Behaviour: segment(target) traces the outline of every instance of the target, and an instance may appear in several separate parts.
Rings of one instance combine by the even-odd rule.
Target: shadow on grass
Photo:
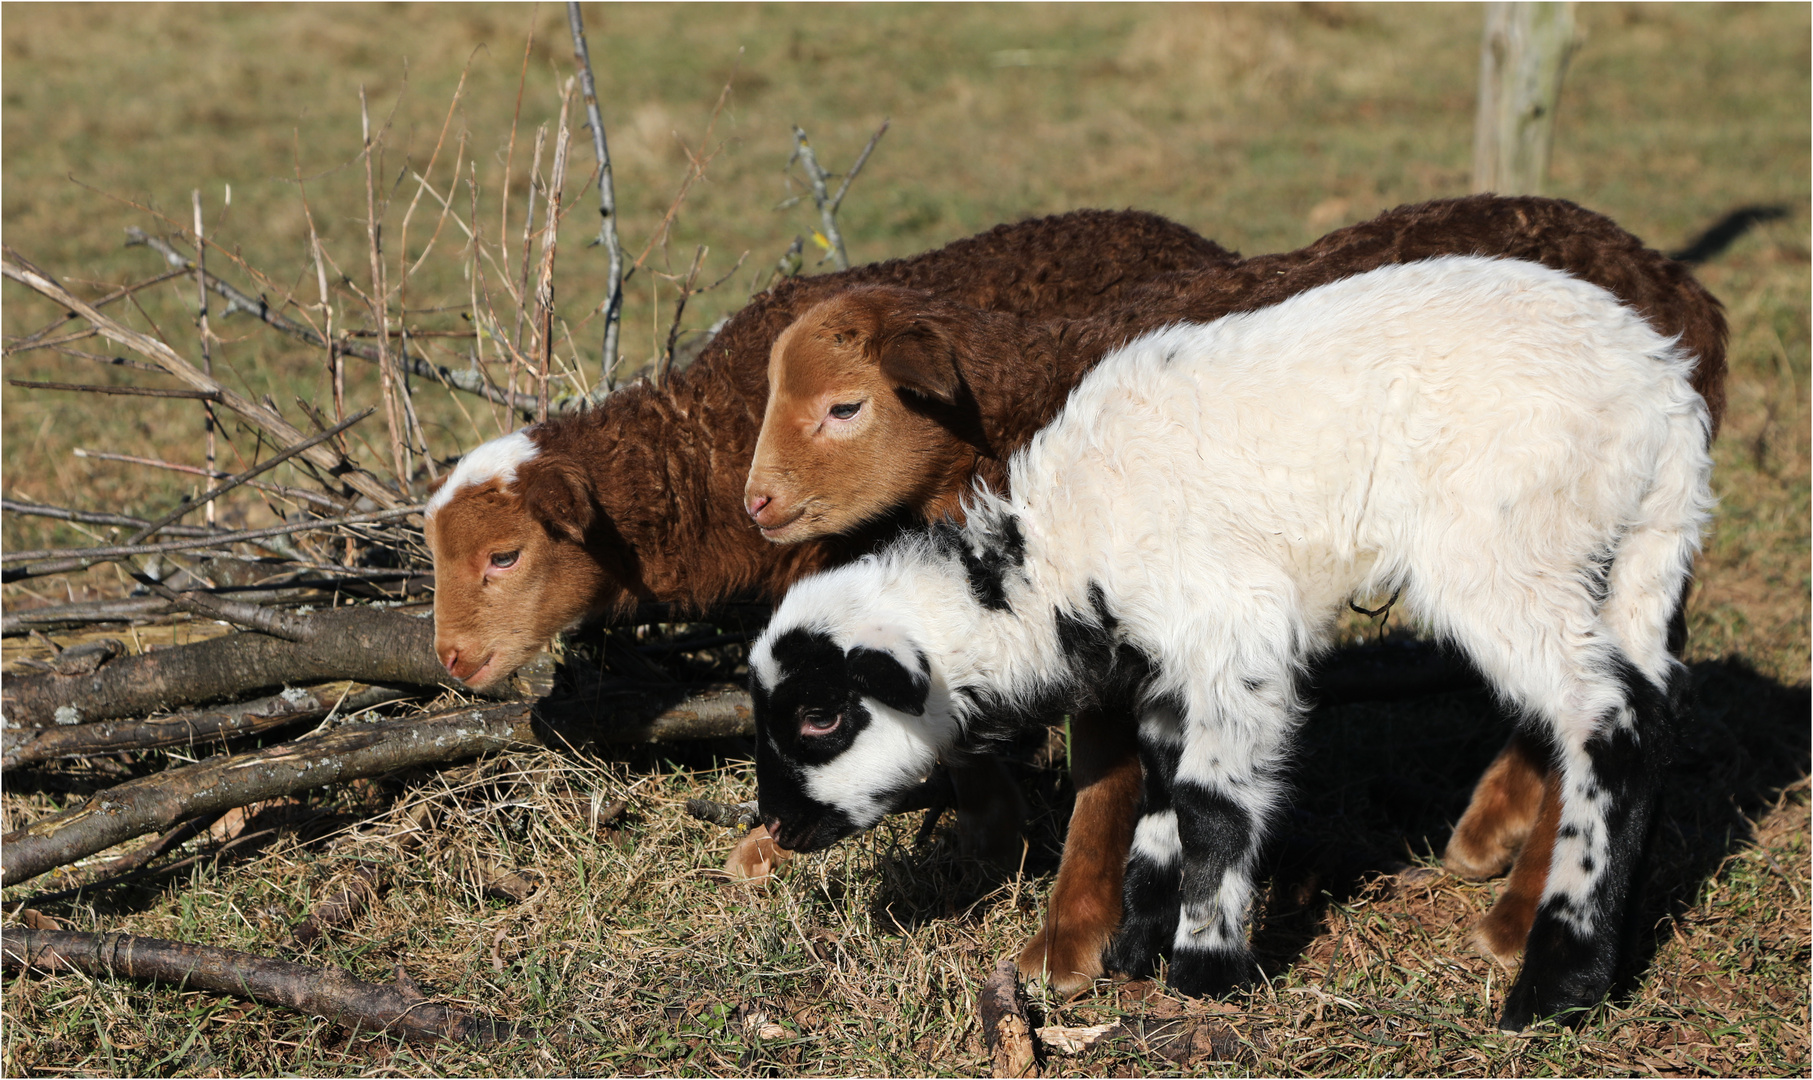
[[[1329,903],[1349,901],[1370,879],[1438,858],[1481,773],[1502,747],[1512,727],[1476,677],[1440,675],[1431,647],[1390,642],[1421,672],[1426,693],[1415,698],[1323,705],[1312,711],[1298,739],[1291,795],[1275,826],[1263,875],[1270,883],[1255,921],[1255,951],[1268,975],[1290,968],[1322,931]],[[1692,664],[1693,701],[1679,750],[1667,774],[1645,874],[1637,886],[1624,984],[1643,972],[1679,915],[1693,905],[1726,858],[1753,840],[1752,820],[1773,804],[1780,790],[1807,774],[1813,750],[1807,719],[1812,704],[1808,687],[1783,685],[1736,658]],[[877,925],[910,926],[996,903],[1031,903],[1029,890],[996,889],[1000,881],[959,856],[947,832],[923,853],[900,847],[882,857],[885,881],[874,897]],[[1026,780],[1032,811],[1024,871],[1030,879],[1056,871],[1073,794],[1059,770],[1027,767]]]

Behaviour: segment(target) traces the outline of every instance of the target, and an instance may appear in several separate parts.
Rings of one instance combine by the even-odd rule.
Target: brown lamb
[[[905,513],[928,519],[961,515],[960,499],[976,476],[1001,488],[1009,455],[1052,419],[1082,375],[1106,354],[1135,336],[1181,321],[1205,321],[1270,305],[1303,290],[1383,265],[1449,254],[1480,254],[1539,261],[1612,291],[1665,334],[1678,334],[1699,359],[1694,379],[1716,426],[1723,412],[1726,326],[1720,305],[1682,265],[1648,249],[1609,219],[1558,199],[1474,197],[1404,207],[1334,233],[1301,250],[1226,263],[1153,281],[1108,315],[1043,323],[975,311],[903,289],[855,289],[826,301],[778,337],[770,365],[770,396],[745,495],[746,510],[770,540],[791,542],[858,530]],[[1082,737],[1072,755],[1079,795],[1045,927],[1019,958],[1023,972],[1045,972],[1055,989],[1076,989],[1101,972],[1099,955],[1120,917],[1119,880],[1131,834],[1140,773],[1130,740],[1106,741],[1127,726],[1078,724]],[[1516,736],[1482,779],[1445,855],[1450,868],[1472,878],[1499,873],[1523,850],[1506,890],[1475,936],[1484,949],[1507,963],[1522,945],[1544,884],[1558,806],[1543,747]]]

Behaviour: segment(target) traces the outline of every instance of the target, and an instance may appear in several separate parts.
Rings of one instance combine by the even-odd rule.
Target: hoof
[[[1064,998],[1072,997],[1089,990],[1096,979],[1104,975],[1103,955],[1106,938],[1102,935],[1089,935],[1090,940],[1084,941],[1051,932],[1051,927],[1043,928],[1018,956],[1016,964],[1021,977],[1030,984],[1042,985],[1055,995]]]
[[[1248,954],[1190,950],[1174,952],[1166,976],[1166,983],[1181,994],[1193,997],[1218,997],[1251,984],[1253,980],[1253,962]]]

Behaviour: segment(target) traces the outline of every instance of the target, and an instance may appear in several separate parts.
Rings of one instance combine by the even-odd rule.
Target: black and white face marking
[[[757,770],[760,814],[779,846],[796,851],[815,851],[875,824],[904,793],[916,786],[955,739],[955,724],[925,716],[930,681],[924,654],[897,635],[875,627],[845,650],[824,630],[797,627],[761,637],[751,654],[751,689],[757,728]]]

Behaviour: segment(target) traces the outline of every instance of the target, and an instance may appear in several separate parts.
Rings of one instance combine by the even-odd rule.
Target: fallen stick
[[[296,689],[228,707],[145,720],[131,720],[0,731],[0,771],[9,771],[60,758],[81,757],[131,750],[141,750],[224,742],[227,738],[254,734],[292,723],[323,719],[332,711],[347,714],[411,696],[411,691],[387,687],[330,686],[310,690]]]
[[[149,523],[143,519],[118,514],[83,511],[48,505],[23,502],[11,499],[0,499],[0,510],[17,513],[92,524],[110,525],[139,529]],[[173,536],[212,536],[221,534],[227,530],[205,526],[169,525],[163,530]]]
[[[90,723],[145,715],[158,709],[275,691],[286,686],[345,679],[369,684],[462,687],[435,659],[432,621],[376,608],[360,606],[333,609],[295,618],[312,628],[308,640],[294,641],[259,633],[241,633],[112,660],[89,674],[67,675],[52,673],[11,676],[0,689],[0,710],[9,726],[46,727],[59,723]]]
[[[1012,959],[1001,959],[984,985],[978,1001],[985,1043],[990,1055],[991,1077],[1038,1077],[1039,1073],[1031,1024],[1020,1000],[1016,966]]]
[[[604,699],[505,704],[461,709],[414,719],[355,725],[246,754],[224,756],[122,783],[92,797],[81,806],[48,816],[0,838],[0,883],[10,886],[144,834],[162,830],[194,816],[416,766],[437,765],[511,749],[569,749],[589,744],[672,741],[748,734],[754,730],[750,701],[743,688],[723,685],[691,689],[676,685],[612,691],[616,707],[600,709]]]
[[[337,591],[342,597],[396,599],[395,593],[383,593],[376,583],[389,580],[400,582],[396,588],[404,594],[420,595],[432,581],[432,576],[401,570],[312,566],[292,563],[293,568],[282,573],[297,580],[275,585],[257,584],[213,590],[184,590],[191,598],[202,594],[247,604],[268,605],[315,604],[330,605]],[[66,628],[86,628],[97,624],[148,621],[183,609],[159,596],[134,596],[114,600],[88,601],[6,612],[0,619],[0,636],[18,636],[34,630],[47,631]],[[304,574],[339,574],[352,576],[307,578]]]
[[[58,973],[76,970],[95,977],[141,979],[238,997],[319,1016],[356,1031],[382,1032],[413,1041],[449,1041],[481,1045],[520,1034],[512,1025],[429,1002],[399,968],[396,982],[389,985],[364,982],[335,967],[317,968],[228,949],[129,935],[7,928],[0,937],[0,956],[7,970]]]

